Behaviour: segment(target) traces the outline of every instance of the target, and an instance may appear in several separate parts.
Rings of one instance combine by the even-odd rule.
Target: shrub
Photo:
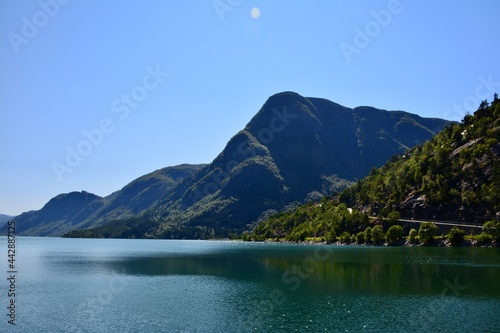
[[[409,232],[409,239],[410,243],[414,243],[416,242],[416,238],[418,235],[418,233],[416,229],[412,228]]]
[[[465,234],[466,234],[464,230],[460,229],[457,227],[452,227],[452,228],[450,232],[447,236],[448,241],[450,242],[452,246],[458,246],[463,242]]]
[[[329,244],[333,243],[337,241],[337,237],[335,232],[333,229],[325,234],[326,242]]]
[[[493,238],[491,235],[484,232],[482,232],[482,233],[476,236],[477,244],[480,245],[486,245],[490,243],[493,239]]]
[[[356,235],[356,242],[359,244],[363,244],[365,241],[365,233],[363,232],[358,232]]]
[[[349,232],[348,231],[344,231],[341,235],[340,238],[340,242],[342,243],[349,244],[351,240],[351,236]]]
[[[402,227],[398,225],[392,225],[388,230],[386,234],[386,238],[389,245],[395,244],[396,243],[400,241],[404,236],[404,232]]]
[[[433,242],[437,234],[438,230],[437,226],[433,223],[429,222],[425,222],[420,225],[419,231],[418,233],[420,242],[424,244],[429,244]]]

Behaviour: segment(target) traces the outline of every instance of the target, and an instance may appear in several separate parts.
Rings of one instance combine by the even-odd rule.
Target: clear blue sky
[[[28,1],[2,0],[0,4],[0,213],[15,215],[28,210],[39,209],[51,198],[60,193],[84,190],[104,196],[116,191],[137,177],[163,167],[185,163],[210,163],[235,133],[243,128],[270,95],[290,89],[308,97],[323,97],[349,107],[368,105],[390,110],[404,110],[424,116],[460,120],[478,97],[491,99],[493,89],[500,92],[500,51],[498,18],[500,0],[458,1],[404,0],[398,1],[263,1],[259,0],[147,1],[93,1],[73,0],[61,5],[55,0]],[[85,153],[81,160],[74,157],[67,163],[68,149]],[[92,143],[82,134],[85,130],[92,134]],[[54,166],[66,165],[56,174]],[[100,127],[102,137],[93,130]]]

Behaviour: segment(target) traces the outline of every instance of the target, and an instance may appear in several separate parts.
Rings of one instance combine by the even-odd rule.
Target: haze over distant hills
[[[61,194],[53,198],[40,210],[23,213],[16,218],[16,229],[18,235],[58,236],[74,229],[83,229],[103,224],[112,220],[128,218],[140,213],[151,205],[163,195],[174,189],[180,180],[191,175],[205,165],[179,165],[181,166],[163,168],[140,177],[130,183],[120,190],[104,198],[85,191]]]
[[[7,222],[14,218],[14,216],[7,215],[3,214],[0,214],[0,227],[1,227]]]
[[[218,235],[226,235],[232,232],[241,232],[253,224],[271,214],[302,202],[339,191],[368,174],[371,168],[381,166],[393,156],[404,152],[417,144],[427,141],[449,124],[446,120],[422,117],[402,111],[387,111],[369,107],[348,108],[324,99],[303,97],[293,92],[283,92],[270,97],[261,109],[243,129],[230,139],[225,148],[209,165],[184,165],[161,169],[139,178],[105,199],[86,192],[75,192],[60,195],[50,200],[41,210],[25,213],[16,218],[18,233],[22,235],[57,236],[74,229],[83,229],[100,226],[112,221],[129,219],[133,217],[153,222],[148,230],[143,232],[151,237],[196,237],[189,230],[203,231]]]

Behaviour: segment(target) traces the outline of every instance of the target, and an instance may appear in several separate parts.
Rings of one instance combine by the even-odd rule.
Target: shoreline
[[[268,239],[261,241],[244,241],[251,243],[282,243],[286,244],[309,245],[323,245],[346,246],[373,247],[429,247],[464,248],[498,248],[498,244],[493,241],[488,244],[481,245],[477,244],[477,241],[465,240],[460,245],[456,246],[451,245],[450,241],[444,240],[436,240],[430,244],[414,243],[409,242],[408,240],[404,242],[400,242],[393,244],[389,244],[386,242],[378,244],[369,244],[347,243],[342,243],[339,241],[328,243],[325,241],[320,242],[311,240],[307,241],[295,242],[284,240],[272,240]],[[240,240],[231,240],[234,241],[242,241]]]

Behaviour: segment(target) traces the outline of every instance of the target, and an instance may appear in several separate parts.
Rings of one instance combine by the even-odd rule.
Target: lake
[[[16,245],[16,327],[8,324],[8,281],[4,278],[0,284],[2,296],[0,332],[305,332],[500,332],[500,250],[493,248],[381,247],[306,245],[212,241],[162,240],[72,239],[18,237]],[[8,278],[6,237],[1,237],[1,268],[3,276]]]

